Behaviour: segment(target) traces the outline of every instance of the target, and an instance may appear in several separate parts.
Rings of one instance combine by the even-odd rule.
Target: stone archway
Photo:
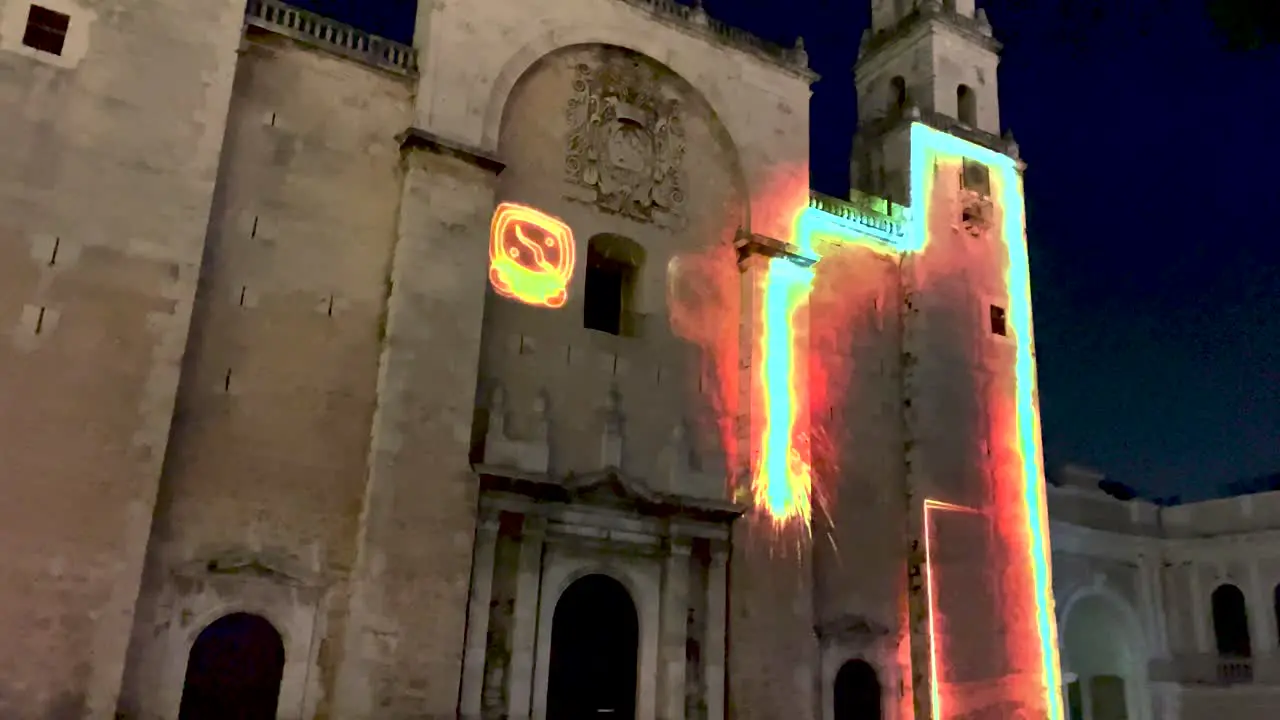
[[[844,663],[837,673],[834,684],[834,720],[882,720],[882,690],[878,676],[873,666],[864,660],[854,659]]]
[[[1067,677],[1066,700],[1069,720],[1145,720],[1149,717],[1145,696],[1147,692],[1145,654],[1140,627],[1136,616],[1123,601],[1104,593],[1094,591],[1079,595],[1068,604],[1062,622],[1060,648]]]
[[[221,617],[201,631],[189,653],[178,720],[275,720],[285,660],[284,644],[280,635],[271,623],[259,616],[245,613],[235,613]]]
[[[636,607],[626,588],[618,581],[606,575],[592,574],[576,580],[564,591],[556,605],[553,618],[547,702],[548,720],[583,720],[608,716],[612,720],[635,720],[636,707],[639,625]]]

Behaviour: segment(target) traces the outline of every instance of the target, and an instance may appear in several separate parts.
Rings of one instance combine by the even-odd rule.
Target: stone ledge
[[[506,168],[505,163],[494,156],[479,148],[452,141],[418,127],[410,127],[395,137],[403,152],[424,150],[457,158],[496,175],[501,173]]]

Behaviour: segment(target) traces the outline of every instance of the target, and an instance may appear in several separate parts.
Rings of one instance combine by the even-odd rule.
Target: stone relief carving
[[[545,391],[539,393],[533,401],[533,416],[527,438],[513,437],[509,430],[509,411],[505,392],[501,386],[494,386],[489,403],[489,424],[485,439],[483,458],[485,464],[505,467],[532,473],[545,473],[549,471],[550,461],[550,437],[549,404]]]
[[[601,452],[600,464],[604,468],[623,468],[625,433],[625,419],[622,409],[622,401],[620,392],[616,386],[611,388],[608,394],[605,407],[601,411],[602,419]]]
[[[685,144],[678,100],[667,96],[654,68],[636,55],[610,54],[595,67],[582,62],[574,67],[573,94],[566,109],[569,131],[565,166],[568,182],[587,192],[569,197],[594,203],[602,209],[641,221],[668,221],[678,214],[685,202],[681,173]]]

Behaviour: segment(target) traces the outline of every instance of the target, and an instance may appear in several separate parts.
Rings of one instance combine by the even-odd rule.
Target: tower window
[[[597,235],[589,241],[585,277],[584,328],[616,335],[629,335],[634,333],[634,296],[640,268],[643,262],[643,248],[629,239],[613,235]]]
[[[957,118],[960,122],[973,127],[977,126],[977,99],[975,91],[964,83],[957,86]]]
[[[990,330],[992,334],[1002,337],[1007,337],[1008,333],[1007,320],[1007,313],[1005,308],[993,304],[989,306]]]
[[[23,45],[37,50],[55,55],[61,55],[64,47],[70,21],[70,16],[38,5],[30,5],[26,25],[22,40]]]
[[[968,190],[984,197],[990,197],[990,175],[988,167],[983,163],[966,158],[962,161],[961,178],[961,185],[963,189]]]
[[[891,106],[889,110],[901,110],[906,107],[908,100],[908,94],[905,79],[901,76],[894,76],[890,81]]]

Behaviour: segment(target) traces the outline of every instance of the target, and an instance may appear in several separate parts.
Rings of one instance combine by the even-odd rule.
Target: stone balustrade
[[[246,11],[246,25],[262,28],[383,69],[406,75],[416,74],[418,67],[417,51],[412,47],[365,32],[351,26],[276,0],[248,0]],[[799,40],[795,48],[785,48],[766,41],[750,33],[710,17],[699,3],[689,6],[670,0],[621,0],[631,5],[645,10],[665,20],[705,34],[711,39],[762,57],[785,67],[808,73],[808,56]]]
[[[1203,685],[1224,687],[1242,685],[1280,686],[1280,655],[1267,655],[1251,658],[1224,656],[1211,654],[1179,654],[1170,658],[1153,660],[1149,667],[1150,681],[1155,682],[1166,682],[1187,685]]]
[[[275,0],[248,0],[245,19],[246,25],[274,32],[369,65],[402,75],[416,75],[418,67],[417,52],[413,47],[392,41],[360,30],[350,26]]]

